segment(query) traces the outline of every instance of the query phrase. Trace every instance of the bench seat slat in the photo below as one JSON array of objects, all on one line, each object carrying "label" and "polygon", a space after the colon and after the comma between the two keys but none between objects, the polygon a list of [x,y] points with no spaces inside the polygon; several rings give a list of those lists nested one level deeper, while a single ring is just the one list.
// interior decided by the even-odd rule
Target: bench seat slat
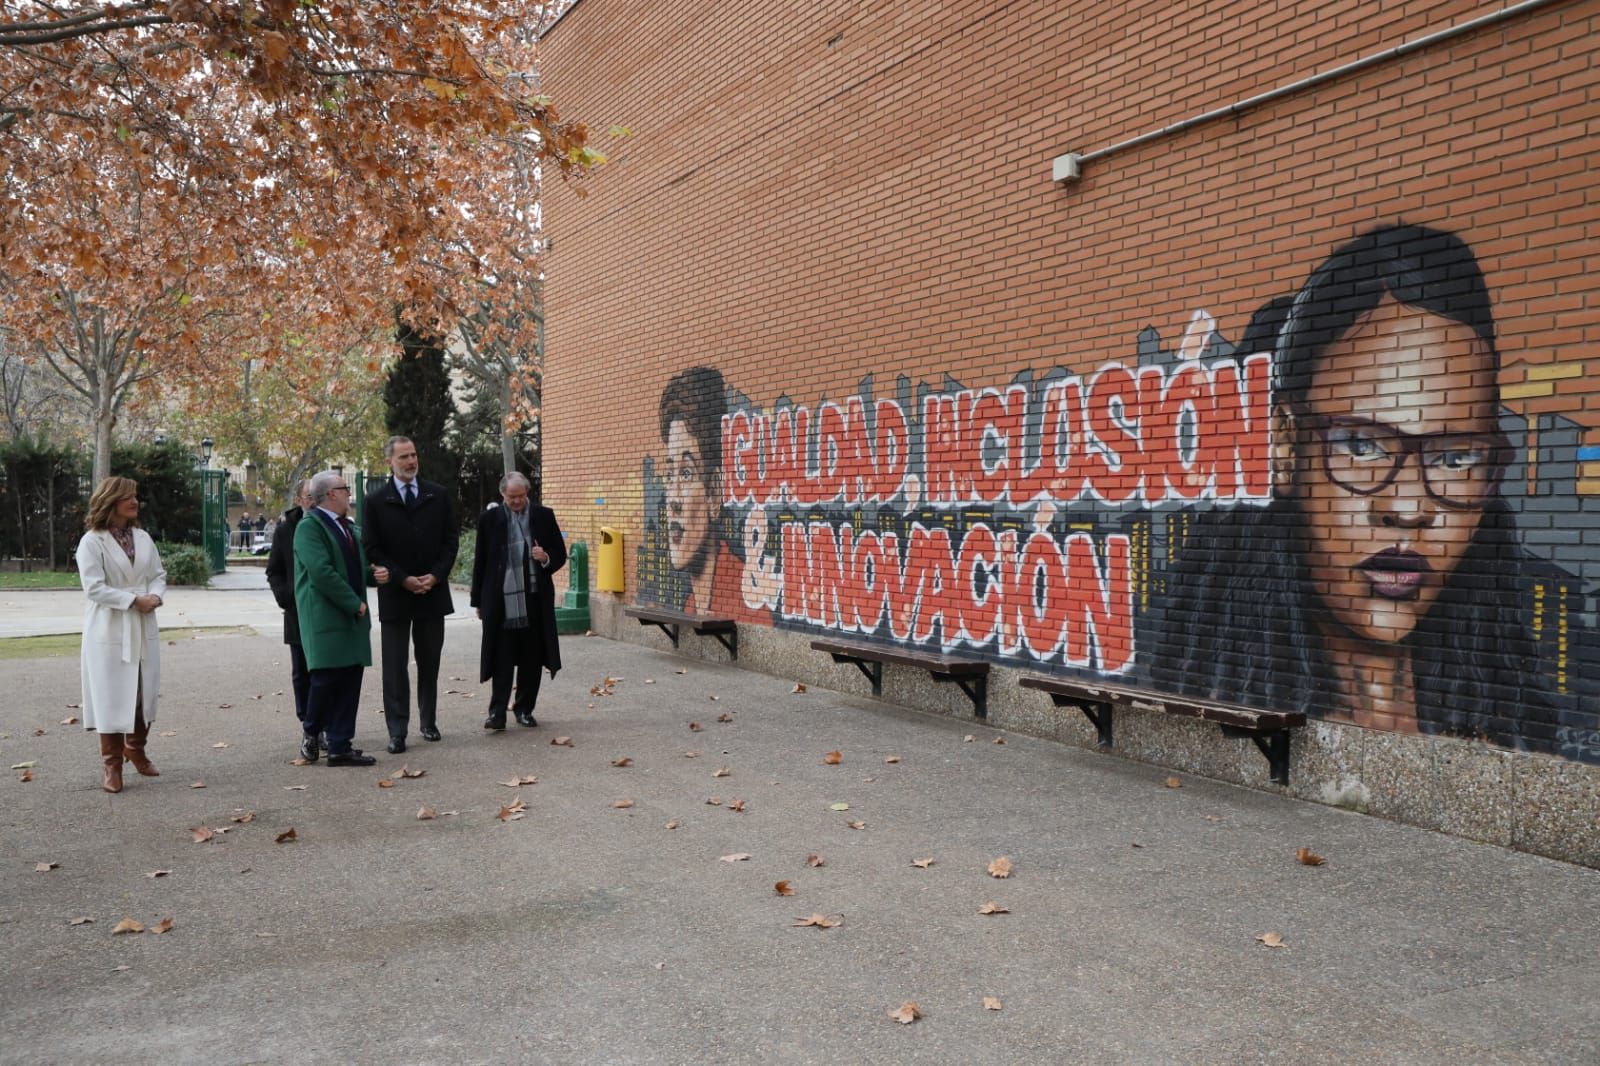
[{"label": "bench seat slat", "polygon": [[815,640],[810,643],[813,650],[859,659],[914,667],[941,674],[968,676],[987,676],[990,672],[990,664],[984,661],[958,658],[850,641]]},{"label": "bench seat slat", "polygon": [[1248,730],[1273,731],[1304,726],[1307,719],[1305,713],[1264,710],[1170,695],[1095,682],[1028,675],[1018,680],[1020,686],[1084,701],[1145,705],[1169,714],[1189,717]]},{"label": "bench seat slat", "polygon": [[727,616],[695,614],[663,608],[639,607],[626,607],[623,612],[628,616],[646,623],[690,626],[696,633],[702,634],[733,631],[736,627],[736,620]]}]

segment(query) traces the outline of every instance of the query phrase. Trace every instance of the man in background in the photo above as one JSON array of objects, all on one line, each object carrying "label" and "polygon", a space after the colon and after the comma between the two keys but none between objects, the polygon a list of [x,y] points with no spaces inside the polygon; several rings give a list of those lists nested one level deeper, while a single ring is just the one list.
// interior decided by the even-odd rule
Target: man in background
[{"label": "man in background", "polygon": [[294,589],[294,563],[293,540],[296,528],[311,505],[310,479],[297,482],[293,495],[293,505],[285,511],[275,530],[266,568],[266,576],[276,602],[284,614],[283,641],[290,648],[291,666],[291,680],[297,717],[302,730],[301,756],[315,762],[320,756],[318,737],[304,735],[308,722],[309,675],[300,635]]}]

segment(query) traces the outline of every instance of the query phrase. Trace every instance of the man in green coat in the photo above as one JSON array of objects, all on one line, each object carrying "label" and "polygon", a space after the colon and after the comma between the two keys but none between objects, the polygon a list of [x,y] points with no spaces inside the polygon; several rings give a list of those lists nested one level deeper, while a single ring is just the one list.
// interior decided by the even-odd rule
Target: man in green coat
[{"label": "man in green coat", "polygon": [[348,518],[352,494],[341,473],[329,470],[313,476],[310,486],[312,506],[294,530],[294,593],[302,644],[310,676],[307,720],[302,733],[301,756],[311,762],[318,758],[318,734],[326,738],[329,766],[370,766],[377,761],[351,746],[364,668],[371,665],[370,623],[365,588],[388,582],[387,568],[368,568],[359,532]]}]

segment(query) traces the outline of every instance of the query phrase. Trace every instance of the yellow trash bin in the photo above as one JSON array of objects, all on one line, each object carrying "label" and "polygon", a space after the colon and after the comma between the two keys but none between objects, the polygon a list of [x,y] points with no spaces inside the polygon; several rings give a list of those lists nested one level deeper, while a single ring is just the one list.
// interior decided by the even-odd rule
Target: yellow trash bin
[{"label": "yellow trash bin", "polygon": [[597,578],[597,587],[600,591],[624,592],[624,575],[623,534],[621,530],[612,527],[602,526],[600,532],[600,543],[598,555]]}]

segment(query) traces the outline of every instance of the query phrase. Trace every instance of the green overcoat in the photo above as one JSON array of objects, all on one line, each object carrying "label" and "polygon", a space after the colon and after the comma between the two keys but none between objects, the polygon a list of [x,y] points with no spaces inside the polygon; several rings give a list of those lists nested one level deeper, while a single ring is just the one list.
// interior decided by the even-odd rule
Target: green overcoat
[{"label": "green overcoat", "polygon": [[[370,642],[371,612],[357,617],[366,597],[357,595],[348,579],[343,555],[335,534],[313,509],[297,524],[294,534],[294,593],[303,650],[310,670],[357,665],[367,667],[372,665]],[[366,584],[375,584],[367,564],[359,528],[354,528],[354,542]]]}]

